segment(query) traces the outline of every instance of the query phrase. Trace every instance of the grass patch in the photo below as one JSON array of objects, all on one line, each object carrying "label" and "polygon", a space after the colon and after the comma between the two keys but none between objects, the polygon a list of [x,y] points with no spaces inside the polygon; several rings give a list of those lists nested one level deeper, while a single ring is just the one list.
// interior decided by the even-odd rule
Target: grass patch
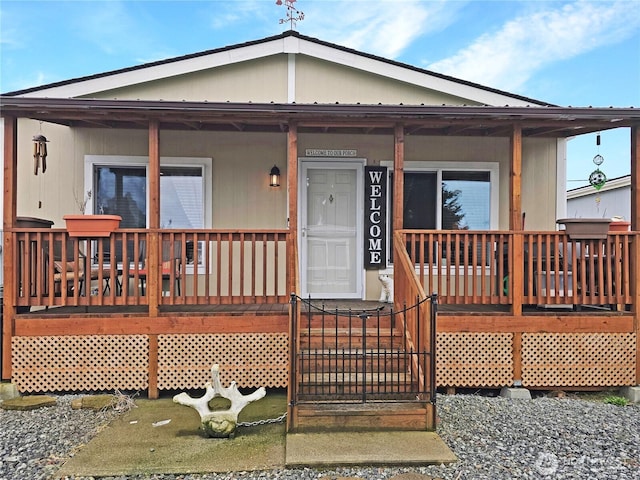
[{"label": "grass patch", "polygon": [[625,406],[629,403],[627,399],[623,397],[614,395],[606,396],[603,400],[604,403],[608,404],[621,406]]}]

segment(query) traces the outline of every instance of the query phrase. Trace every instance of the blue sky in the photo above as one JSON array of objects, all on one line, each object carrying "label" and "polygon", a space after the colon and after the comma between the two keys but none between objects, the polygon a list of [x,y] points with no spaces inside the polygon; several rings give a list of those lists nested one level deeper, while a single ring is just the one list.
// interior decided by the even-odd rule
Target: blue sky
[{"label": "blue sky", "polygon": [[[538,1],[299,0],[294,4],[306,16],[295,28],[303,34],[474,82],[563,106],[640,107],[640,0]],[[0,92],[7,92],[257,39],[281,33],[290,26],[279,22],[287,11],[274,0],[178,1],[129,0],[57,1],[0,0]],[[596,168],[591,159],[599,152],[606,160],[600,168],[611,178],[629,173],[629,131],[603,132],[600,148],[596,146],[595,134],[569,141],[568,166],[569,189],[586,184],[588,175]]]}]

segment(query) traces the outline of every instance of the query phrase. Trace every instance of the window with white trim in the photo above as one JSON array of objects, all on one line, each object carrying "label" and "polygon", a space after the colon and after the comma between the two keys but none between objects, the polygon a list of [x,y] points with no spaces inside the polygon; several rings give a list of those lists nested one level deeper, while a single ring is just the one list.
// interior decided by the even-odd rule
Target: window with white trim
[{"label": "window with white trim", "polygon": [[[149,226],[147,197],[148,187],[148,157],[108,156],[86,156],[85,161],[85,185],[90,185],[92,194],[87,206],[88,211],[99,214],[114,214],[123,217],[119,228],[145,228]],[[160,227],[170,229],[201,229],[210,227],[211,209],[210,203],[205,200],[211,197],[211,158],[162,157],[160,169]]]},{"label": "window with white trim", "polygon": [[[471,163],[465,164],[468,168],[460,168],[460,164],[433,164],[419,163],[413,166],[405,166],[404,177],[403,214],[403,225],[405,229],[446,230],[488,230],[498,228],[498,191],[499,165],[493,163]],[[390,201],[393,197],[393,171],[389,168],[388,239],[392,239],[393,211]],[[389,247],[389,264],[393,263]]]},{"label": "window with white trim", "polygon": [[[148,225],[147,216],[147,172],[145,167],[125,166],[94,165],[93,170],[95,198],[93,205],[93,213],[102,214],[113,214],[122,216],[121,228],[144,228]],[[160,168],[160,217],[161,228],[176,228],[193,229],[204,228],[204,199],[203,166],[174,166]]]}]

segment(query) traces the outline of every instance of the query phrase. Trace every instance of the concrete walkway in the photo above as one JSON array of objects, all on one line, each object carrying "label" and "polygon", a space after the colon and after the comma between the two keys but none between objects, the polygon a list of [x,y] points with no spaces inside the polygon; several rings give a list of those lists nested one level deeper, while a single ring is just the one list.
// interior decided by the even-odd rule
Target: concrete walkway
[{"label": "concrete walkway", "polygon": [[[302,466],[371,465],[411,465],[450,462],[455,461],[455,456],[434,432],[378,432],[286,434],[284,423],[238,428],[234,439],[207,439],[199,430],[200,418],[194,409],[173,403],[171,399],[136,401],[137,407],[115,420],[64,464],[56,474],[56,478],[78,476],[95,477],[162,473],[171,474],[263,470]],[[241,413],[240,421],[246,421],[278,417],[286,408],[286,398],[268,396],[251,404]]]}]

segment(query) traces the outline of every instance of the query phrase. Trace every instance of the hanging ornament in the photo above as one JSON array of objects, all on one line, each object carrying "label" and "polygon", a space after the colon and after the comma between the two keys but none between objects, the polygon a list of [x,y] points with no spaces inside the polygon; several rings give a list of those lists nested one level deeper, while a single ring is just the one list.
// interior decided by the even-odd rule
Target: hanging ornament
[{"label": "hanging ornament", "polygon": [[[598,153],[593,157],[593,162],[596,166],[596,170],[591,173],[589,177],[589,182],[595,189],[599,191],[605,184],[607,180],[606,175],[598,168],[603,164],[604,160],[603,156]],[[600,134],[598,134],[596,138],[596,144],[598,147],[598,151],[599,153],[600,139]]]},{"label": "hanging ornament", "polygon": [[46,144],[48,141],[44,135],[40,134],[33,137],[34,147],[33,158],[34,156],[34,175],[38,175],[39,168],[42,167],[42,173],[45,173],[47,167],[46,163],[47,151],[47,146]]},{"label": "hanging ornament", "polygon": [[596,190],[600,190],[605,184],[607,179],[605,173],[597,169],[591,173],[589,177],[589,182]]}]

